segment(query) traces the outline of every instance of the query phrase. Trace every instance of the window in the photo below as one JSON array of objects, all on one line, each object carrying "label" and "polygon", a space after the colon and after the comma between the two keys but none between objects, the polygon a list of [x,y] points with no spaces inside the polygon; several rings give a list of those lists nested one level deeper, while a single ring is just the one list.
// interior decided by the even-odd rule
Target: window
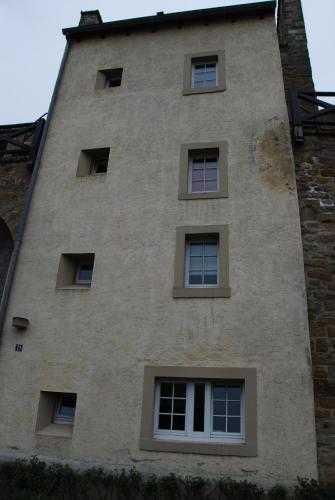
[{"label": "window", "polygon": [[56,284],[56,289],[68,289],[66,288],[75,289],[75,288],[82,289],[89,289],[92,283],[95,254],[90,253],[76,254],[62,254],[59,265]]},{"label": "window", "polygon": [[216,87],[218,82],[217,67],[217,57],[216,60],[212,60],[200,62],[192,62],[192,89],[207,88],[211,88]]},{"label": "window", "polygon": [[76,175],[78,177],[93,176],[105,174],[107,173],[108,165],[109,160],[110,148],[95,148],[93,149],[87,149],[80,152]]},{"label": "window", "polygon": [[181,144],[180,161],[179,189],[178,198],[181,199],[221,198],[228,197],[227,160],[227,142],[223,141],[217,142]]},{"label": "window", "polygon": [[74,282],[76,284],[91,284],[93,271],[93,263],[89,262],[89,259],[86,263],[85,260],[82,262],[78,261],[77,265],[76,274]]},{"label": "window", "polygon": [[76,394],[62,394],[57,398],[56,402],[54,415],[53,422],[57,424],[62,424],[73,425],[74,421],[75,412],[76,404]]},{"label": "window", "polygon": [[37,413],[36,427],[35,431],[37,435],[42,435],[58,437],[71,437],[72,435],[75,418],[77,401],[77,394],[70,392],[59,392],[41,391]]},{"label": "window", "polygon": [[198,298],[221,297],[230,297],[231,293],[229,283],[228,241],[228,225],[221,226],[201,226],[177,227],[177,235],[175,261],[175,280],[173,294],[174,298]]},{"label": "window", "polygon": [[256,373],[255,368],[239,368],[147,366],[144,371],[142,418],[140,448],[150,450],[229,455],[255,456],[257,452],[257,427],[256,422],[257,408]]},{"label": "window", "polygon": [[155,421],[154,437],[161,439],[172,439],[216,441],[241,443],[244,439],[243,404],[243,383],[226,381],[216,382],[199,380],[195,381],[171,381],[163,379],[156,382]]},{"label": "window", "polygon": [[220,51],[186,55],[184,65],[184,84],[183,93],[184,95],[208,92],[216,92],[225,90],[226,87],[225,82],[224,55],[224,51]]},{"label": "window", "polygon": [[97,74],[96,85],[95,89],[103,89],[122,86],[121,85],[123,70],[123,68],[115,68],[113,69],[99,70]]},{"label": "window", "polygon": [[201,239],[192,239],[186,243],[187,247],[186,252],[186,267],[185,286],[190,287],[214,287],[218,286],[218,253],[219,249],[217,240]]}]

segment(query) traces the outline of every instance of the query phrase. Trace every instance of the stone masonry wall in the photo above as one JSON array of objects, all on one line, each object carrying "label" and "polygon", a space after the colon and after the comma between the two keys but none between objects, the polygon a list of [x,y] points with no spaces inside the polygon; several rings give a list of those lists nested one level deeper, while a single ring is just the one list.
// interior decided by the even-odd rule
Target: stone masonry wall
[{"label": "stone masonry wall", "polygon": [[[22,142],[28,147],[36,146],[35,139],[35,134],[38,134],[40,129],[32,124],[20,124],[13,126],[0,126],[0,299],[1,297],[14,241],[17,235],[20,218],[24,202],[26,192],[30,182],[32,166],[32,151],[24,151],[19,147],[1,139],[6,135],[18,132],[22,130],[23,134],[15,137],[15,140]],[[33,128],[27,132],[24,131],[28,128]]]},{"label": "stone masonry wall", "polygon": [[[335,482],[335,185],[334,180],[335,136],[305,135],[304,144],[294,145],[294,152],[304,252],[304,258],[312,355],[314,384],[319,476],[322,481]],[[278,29],[286,94],[288,98],[288,88],[294,88],[304,91],[314,91],[314,87],[308,52],[304,22],[300,0],[281,0],[279,4]],[[290,114],[290,104],[288,99],[288,108]]]}]

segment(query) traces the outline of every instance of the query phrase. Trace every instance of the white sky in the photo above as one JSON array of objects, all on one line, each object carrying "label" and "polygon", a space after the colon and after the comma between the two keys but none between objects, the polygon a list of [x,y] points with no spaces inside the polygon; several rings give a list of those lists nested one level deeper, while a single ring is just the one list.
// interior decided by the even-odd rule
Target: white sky
[{"label": "white sky", "polygon": [[[0,124],[16,123],[33,121],[47,111],[65,45],[65,39],[61,32],[61,28],[78,26],[81,10],[92,10],[99,9],[104,22],[121,19],[153,15],[162,10],[166,13],[253,2],[246,0],[126,0],[119,2],[105,0],[0,0],[0,20],[1,24],[0,37],[1,57],[0,100]],[[334,61],[335,31],[333,26],[335,15],[335,0],[302,0],[315,85],[318,91],[335,91],[335,74]]]}]

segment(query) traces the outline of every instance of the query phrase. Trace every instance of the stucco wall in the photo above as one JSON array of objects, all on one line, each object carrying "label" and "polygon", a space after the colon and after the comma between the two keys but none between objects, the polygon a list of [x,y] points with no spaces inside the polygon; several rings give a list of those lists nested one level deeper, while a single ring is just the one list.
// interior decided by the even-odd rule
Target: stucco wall
[{"label": "stucco wall", "polygon": [[[299,218],[284,93],[274,20],[267,18],[137,33],[73,42],[52,120],[18,266],[0,354],[0,440],[2,453],[33,453],[74,460],[138,467],[142,470],[202,474],[227,474],[261,480],[293,480],[298,476],[317,476],[312,385]],[[162,365],[257,368],[258,390],[258,457],[209,456],[139,451],[143,366]],[[230,298],[202,299],[176,299],[172,298],[176,226],[217,224],[230,225]],[[178,187],[180,143],[228,141],[229,199],[178,200]],[[182,96],[184,54],[225,49],[227,91],[218,93]],[[72,439],[34,436],[40,390],[78,392],[76,419]],[[66,253],[95,252],[94,276],[91,290],[54,290],[60,255]],[[80,149],[110,146],[110,165],[106,176],[76,178],[76,170]],[[122,85],[109,91],[94,90],[97,69],[124,67]],[[9,327],[12,315],[28,317],[32,325],[21,335]],[[23,353],[14,352],[15,343],[24,343]]]}]

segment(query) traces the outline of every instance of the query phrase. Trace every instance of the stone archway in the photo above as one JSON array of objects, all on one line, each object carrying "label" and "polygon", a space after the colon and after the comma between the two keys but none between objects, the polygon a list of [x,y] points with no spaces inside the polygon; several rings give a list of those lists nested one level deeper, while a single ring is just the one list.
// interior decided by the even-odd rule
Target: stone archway
[{"label": "stone archway", "polygon": [[0,300],[1,298],[5,281],[10,260],[14,245],[13,239],[11,233],[8,228],[5,222],[0,218]]}]

